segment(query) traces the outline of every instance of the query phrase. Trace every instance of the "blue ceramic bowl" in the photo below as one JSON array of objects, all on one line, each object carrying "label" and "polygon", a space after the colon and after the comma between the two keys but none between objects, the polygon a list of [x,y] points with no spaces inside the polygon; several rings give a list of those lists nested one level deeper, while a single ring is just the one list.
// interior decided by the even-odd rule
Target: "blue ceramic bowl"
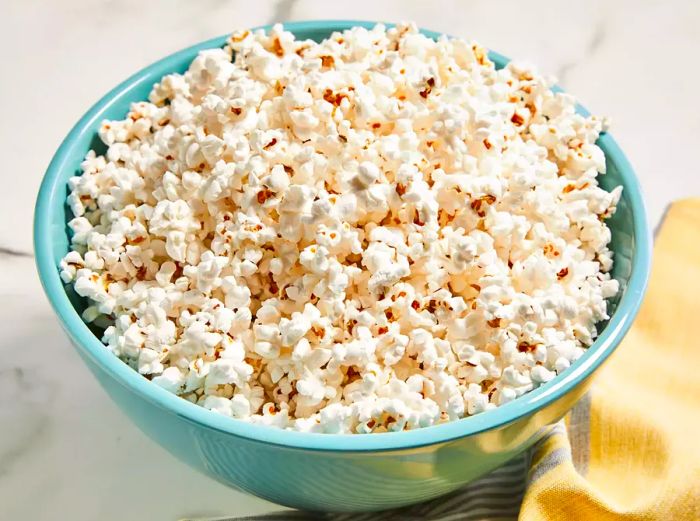
[{"label": "blue ceramic bowl", "polygon": [[[611,305],[614,312],[594,345],[562,375],[532,392],[498,409],[446,424],[413,431],[367,435],[331,435],[290,432],[243,422],[218,415],[169,393],[148,381],[111,354],[79,317],[85,303],[62,284],[56,267],[70,246],[66,222],[71,216],[66,204],[68,178],[78,173],[81,161],[89,149],[105,150],[96,133],[102,119],[123,119],[131,102],[146,99],[152,85],[165,74],[184,71],[199,51],[224,45],[222,36],[182,50],[142,70],[112,90],[89,110],[69,133],[52,160],[41,185],[35,209],[34,242],[38,272],[53,309],[77,351],[111,397],[144,432],[178,458],[219,481],[280,504],[314,510],[341,511],[377,510],[419,502],[451,491],[497,467],[533,444],[545,434],[547,427],[561,418],[588,389],[591,377],[624,337],[638,311],[646,285],[650,264],[650,238],[639,184],[625,156],[610,135],[601,135],[599,142],[607,157],[608,173],[599,180],[607,190],[619,184],[625,188],[615,216],[609,221],[615,258],[614,276],[623,288]],[[285,26],[299,38],[321,40],[336,31],[356,26],[373,27],[373,22],[336,21],[294,22]],[[493,52],[489,57],[501,68],[508,60]],[[432,38],[438,33],[423,31]]]}]

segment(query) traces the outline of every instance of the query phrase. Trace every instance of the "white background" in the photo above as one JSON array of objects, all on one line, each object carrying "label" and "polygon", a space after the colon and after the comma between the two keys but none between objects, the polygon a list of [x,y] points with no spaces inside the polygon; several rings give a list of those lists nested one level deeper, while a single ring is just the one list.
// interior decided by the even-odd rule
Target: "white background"
[{"label": "white background", "polygon": [[671,200],[700,194],[697,153],[700,149],[700,71],[695,62],[700,46],[700,1],[665,2],[457,1],[447,2],[355,0],[341,2],[286,0],[280,2],[215,0],[60,0],[0,0],[0,55],[4,68],[0,74],[0,151],[3,186],[0,192],[0,387],[0,519],[171,520],[187,516],[248,514],[273,510],[276,506],[228,489],[180,464],[140,433],[110,401],[78,359],[52,315],[36,277],[31,256],[31,228],[34,199],[44,170],[56,148],[73,124],[102,94],[137,70],[178,49],[233,30],[284,20],[335,18],[378,20],[416,20],[420,26],[476,40],[510,57],[535,62],[544,73],[553,74],[594,113],[612,117],[612,131],[638,172],[646,193],[649,216],[654,226]]}]

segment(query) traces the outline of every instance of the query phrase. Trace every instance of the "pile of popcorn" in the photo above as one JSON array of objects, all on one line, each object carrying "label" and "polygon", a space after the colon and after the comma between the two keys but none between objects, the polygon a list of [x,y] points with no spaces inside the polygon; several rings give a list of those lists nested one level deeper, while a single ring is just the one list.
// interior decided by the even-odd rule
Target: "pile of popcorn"
[{"label": "pile of popcorn", "polygon": [[573,97],[550,90],[553,82],[516,63],[497,71],[482,47],[459,39],[430,40],[409,23],[395,27],[353,28],[318,43],[298,40],[278,24],[267,35],[262,31],[233,33],[224,48],[202,51],[184,74],[168,74],[154,87],[147,102],[134,103],[125,120],[104,122],[98,134],[108,149],[103,156],[90,151],[82,165],[83,174],[69,179],[72,247],[59,266],[62,279],[89,301],[82,318],[104,329],[103,343],[116,355],[156,385],[215,412],[254,423],[311,432],[356,433],[395,431],[424,427],[478,413],[509,402],[564,372],[596,338],[596,323],[607,318],[605,301],[620,289],[611,276],[610,231],[604,220],[613,213],[622,189],[605,192],[595,178],[605,172],[605,157],[595,143],[606,122],[577,114]]}]

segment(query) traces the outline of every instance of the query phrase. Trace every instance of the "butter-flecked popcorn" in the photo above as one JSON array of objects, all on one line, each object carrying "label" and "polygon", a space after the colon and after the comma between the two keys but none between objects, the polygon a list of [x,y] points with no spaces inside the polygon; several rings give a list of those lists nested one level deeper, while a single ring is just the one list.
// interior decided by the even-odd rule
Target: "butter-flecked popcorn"
[{"label": "butter-flecked popcorn", "polygon": [[622,189],[602,190],[596,178],[605,173],[605,156],[595,142],[608,125],[603,119],[576,114],[573,97],[552,91],[552,81],[515,62],[498,71],[481,46],[445,36],[433,42],[407,23],[389,29],[380,24],[371,29],[353,28],[318,42],[300,41],[278,24],[268,32],[234,32],[223,49],[202,51],[184,74],[169,74],[153,87],[148,101],[134,103],[123,121],[103,121],[98,134],[107,147],[105,154],[87,153],[80,176],[69,179],[72,247],[60,264],[61,279],[89,302],[82,318],[104,328],[103,343],[116,355],[156,385],[219,414],[263,425],[309,432],[366,433],[415,429],[476,414],[510,402],[566,370],[597,337],[596,323],[608,318],[606,301],[620,290],[610,273],[613,261],[606,219],[613,214]]}]

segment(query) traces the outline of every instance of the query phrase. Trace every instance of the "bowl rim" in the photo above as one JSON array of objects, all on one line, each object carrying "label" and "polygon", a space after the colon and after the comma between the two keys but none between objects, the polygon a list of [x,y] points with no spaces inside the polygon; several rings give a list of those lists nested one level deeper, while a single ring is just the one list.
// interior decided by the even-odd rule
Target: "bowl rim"
[{"label": "bowl rim", "polygon": [[[540,410],[563,396],[590,376],[614,350],[629,329],[639,309],[649,276],[651,259],[651,237],[640,185],[628,160],[613,138],[605,132],[599,139],[599,144],[618,167],[632,209],[635,244],[631,273],[627,288],[609,322],[595,341],[569,369],[549,382],[511,402],[480,414],[433,426],[407,431],[368,435],[307,433],[254,424],[214,413],[179,397],[155,385],[112,354],[88,328],[70,302],[53,259],[50,229],[52,225],[51,210],[58,204],[64,205],[65,181],[59,182],[59,173],[69,164],[77,138],[95,131],[90,129],[115,100],[144,83],[152,84],[184,63],[189,63],[199,51],[222,46],[227,36],[220,36],[180,50],[142,69],[115,87],[91,107],[74,126],[60,145],[46,171],[37,198],[34,217],[34,247],[37,270],[46,295],[62,326],[82,355],[128,390],[155,405],[179,416],[189,423],[255,442],[296,449],[343,452],[396,451],[443,443],[505,426]],[[285,29],[294,32],[315,30],[340,31],[357,26],[368,28],[383,22],[348,20],[315,20],[284,23]],[[510,59],[490,50],[488,57],[499,65],[505,65]],[[420,29],[422,33],[432,38],[439,37],[442,33]],[[272,24],[251,29],[270,30]]]}]

